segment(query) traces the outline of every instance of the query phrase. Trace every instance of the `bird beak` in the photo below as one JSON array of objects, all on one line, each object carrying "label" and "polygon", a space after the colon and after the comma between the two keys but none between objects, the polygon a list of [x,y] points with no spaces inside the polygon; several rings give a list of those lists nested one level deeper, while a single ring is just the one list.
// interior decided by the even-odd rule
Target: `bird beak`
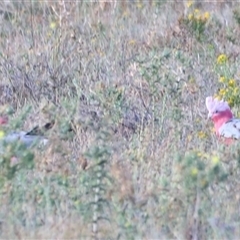
[{"label": "bird beak", "polygon": [[213,114],[209,112],[208,115],[208,120],[211,119],[212,115]]}]

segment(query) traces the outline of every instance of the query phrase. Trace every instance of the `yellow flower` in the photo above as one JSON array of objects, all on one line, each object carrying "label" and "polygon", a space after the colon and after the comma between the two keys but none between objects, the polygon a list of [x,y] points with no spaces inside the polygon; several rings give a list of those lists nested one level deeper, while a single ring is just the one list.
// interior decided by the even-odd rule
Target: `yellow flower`
[{"label": "yellow flower", "polygon": [[203,18],[206,22],[210,17],[210,13],[209,12],[205,12],[203,15]]},{"label": "yellow flower", "polygon": [[234,96],[239,95],[239,87],[235,87],[233,91],[233,95],[236,95]]},{"label": "yellow flower", "polygon": [[200,123],[201,121],[200,117],[199,119],[198,117],[196,120],[196,123]]},{"label": "yellow flower", "polygon": [[5,135],[4,131],[0,131],[0,139],[2,139]]},{"label": "yellow flower", "polygon": [[213,165],[217,165],[219,162],[219,157],[217,156],[213,156],[211,160]]},{"label": "yellow flower", "polygon": [[226,90],[224,89],[220,89],[219,91],[219,95],[222,97],[226,95]]},{"label": "yellow flower", "polygon": [[123,12],[123,17],[128,17],[130,14],[130,12],[126,10],[126,11]]},{"label": "yellow flower", "polygon": [[192,76],[189,80],[189,83],[196,83],[196,81]]},{"label": "yellow flower", "polygon": [[98,38],[94,37],[91,39],[91,43],[94,44],[95,44],[97,39]]},{"label": "yellow flower", "polygon": [[189,8],[193,5],[193,1],[191,0],[187,2],[187,7]]},{"label": "yellow flower", "polygon": [[195,9],[194,12],[194,14],[199,14],[199,9]]},{"label": "yellow flower", "polygon": [[196,151],[196,155],[199,157],[203,157],[203,153],[199,151]]},{"label": "yellow flower", "polygon": [[190,142],[192,140],[193,136],[194,135],[190,134],[187,136],[187,140]]},{"label": "yellow flower", "polygon": [[207,137],[207,134],[205,132],[201,131],[198,132],[198,137],[201,139],[203,139]]},{"label": "yellow flower", "polygon": [[141,2],[137,2],[137,7],[138,9],[142,9],[143,8],[143,4]]},{"label": "yellow flower", "polygon": [[129,40],[128,44],[129,42],[129,45],[135,45],[136,44],[136,40],[134,39],[130,39],[132,40]]},{"label": "yellow flower", "polygon": [[105,52],[100,49],[98,49],[97,52],[99,55],[100,56],[102,57],[105,56]]},{"label": "yellow flower", "polygon": [[189,14],[188,16],[188,20],[191,21],[193,18],[193,14]]},{"label": "yellow flower", "polygon": [[50,24],[50,28],[53,29],[55,29],[57,25],[57,23],[55,22],[51,22]]},{"label": "yellow flower", "polygon": [[198,169],[195,167],[191,169],[191,174],[192,176],[196,176],[198,173]]},{"label": "yellow flower", "polygon": [[236,85],[236,81],[234,79],[230,79],[228,83],[228,84],[230,87],[234,87]]},{"label": "yellow flower", "polygon": [[220,84],[221,83],[224,83],[226,79],[225,77],[221,76],[219,79]]},{"label": "yellow flower", "polygon": [[221,65],[222,64],[226,63],[227,61],[227,56],[224,54],[220,54],[217,59],[217,63]]}]

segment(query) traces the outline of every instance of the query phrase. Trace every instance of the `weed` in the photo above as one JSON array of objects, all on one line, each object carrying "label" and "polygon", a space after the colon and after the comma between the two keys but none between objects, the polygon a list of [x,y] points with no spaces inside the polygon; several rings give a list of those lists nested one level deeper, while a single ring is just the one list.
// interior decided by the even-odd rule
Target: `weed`
[{"label": "weed", "polygon": [[[10,125],[0,126],[1,155],[0,212],[1,238],[48,239],[56,238],[63,239],[96,238],[151,239],[239,239],[239,143],[224,148],[216,137],[211,126],[206,121],[205,97],[215,93],[218,98],[227,100],[236,113],[239,108],[239,34],[237,10],[237,3],[217,3],[154,1],[114,1],[110,2],[68,1],[24,1],[20,3],[8,1],[1,4],[0,76],[0,115],[8,115]],[[27,149],[17,141],[8,145],[1,140],[11,132],[22,130],[41,133],[39,126],[52,126],[45,134],[49,141],[45,147],[35,145]]]},{"label": "weed", "polygon": [[192,32],[197,38],[199,40],[201,40],[203,37],[204,32],[206,27],[206,25],[210,18],[210,14],[208,11],[204,12],[201,12],[199,9],[195,8],[194,10],[192,2],[188,2],[187,7],[188,5],[188,14],[186,19],[184,19],[185,24],[189,27]]}]

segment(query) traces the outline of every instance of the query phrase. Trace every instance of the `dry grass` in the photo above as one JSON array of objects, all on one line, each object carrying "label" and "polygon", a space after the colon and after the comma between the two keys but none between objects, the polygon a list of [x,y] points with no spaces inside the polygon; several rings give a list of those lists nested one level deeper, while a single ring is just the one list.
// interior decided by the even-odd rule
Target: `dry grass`
[{"label": "dry grass", "polygon": [[[239,82],[239,4],[219,2],[205,3],[193,3],[192,8],[211,14],[202,32],[197,32],[187,20],[191,10],[186,3],[143,1],[135,2],[121,1],[88,3],[90,2],[62,1],[25,1],[14,3],[7,1],[0,3],[1,21],[0,57],[1,91],[0,100],[3,112],[11,112],[11,128],[29,130],[36,125],[55,120],[54,126],[47,134],[51,143],[44,149],[34,149],[34,165],[18,165],[12,169],[2,163],[0,220],[1,224],[1,238],[10,239],[75,239],[79,238],[160,239],[236,239],[240,238],[239,199],[239,150],[237,144],[231,147],[224,147],[217,141],[211,124],[206,121],[205,97],[216,93],[219,87],[216,60],[221,52],[228,56],[230,74]],[[15,147],[14,151],[27,163],[32,160]],[[7,151],[5,159],[10,156]]]}]

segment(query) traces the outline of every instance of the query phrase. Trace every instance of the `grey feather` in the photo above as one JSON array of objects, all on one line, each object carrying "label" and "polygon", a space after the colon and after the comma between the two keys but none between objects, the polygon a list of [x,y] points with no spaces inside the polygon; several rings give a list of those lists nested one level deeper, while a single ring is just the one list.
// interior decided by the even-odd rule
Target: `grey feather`
[{"label": "grey feather", "polygon": [[219,128],[219,135],[225,137],[225,138],[229,138],[240,139],[240,119],[232,119],[230,120],[224,124]]},{"label": "grey feather", "polygon": [[37,143],[38,143],[42,145],[46,145],[48,141],[49,140],[43,137],[44,136],[32,135],[28,135],[28,133],[23,131],[15,133],[11,133],[5,136],[2,140],[8,143],[12,143],[16,141],[20,141],[22,143],[27,147],[30,147]]}]

